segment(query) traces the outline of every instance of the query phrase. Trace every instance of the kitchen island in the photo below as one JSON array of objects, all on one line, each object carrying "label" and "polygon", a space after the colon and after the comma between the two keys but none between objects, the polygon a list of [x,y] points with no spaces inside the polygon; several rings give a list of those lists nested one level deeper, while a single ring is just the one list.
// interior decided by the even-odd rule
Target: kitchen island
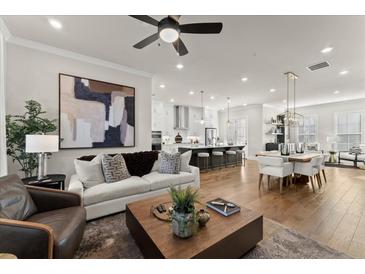
[{"label": "kitchen island", "polygon": [[246,145],[220,145],[213,146],[197,145],[191,144],[193,145],[183,145],[179,146],[178,151],[181,153],[183,153],[190,150],[192,151],[192,156],[190,161],[190,165],[194,166],[198,166],[197,155],[197,154],[201,152],[205,152],[209,153],[210,157],[209,164],[209,169],[212,165],[212,152],[215,151],[220,151],[224,152],[230,150],[239,150],[243,149]]}]

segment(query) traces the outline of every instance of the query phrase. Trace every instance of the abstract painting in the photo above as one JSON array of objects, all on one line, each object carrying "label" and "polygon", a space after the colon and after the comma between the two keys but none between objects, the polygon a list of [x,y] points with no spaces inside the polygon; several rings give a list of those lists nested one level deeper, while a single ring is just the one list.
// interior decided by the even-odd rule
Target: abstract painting
[{"label": "abstract painting", "polygon": [[60,111],[59,124],[60,134],[60,149],[79,148],[131,147],[135,145],[135,89],[132,87],[99,81],[65,74],[59,74]]}]

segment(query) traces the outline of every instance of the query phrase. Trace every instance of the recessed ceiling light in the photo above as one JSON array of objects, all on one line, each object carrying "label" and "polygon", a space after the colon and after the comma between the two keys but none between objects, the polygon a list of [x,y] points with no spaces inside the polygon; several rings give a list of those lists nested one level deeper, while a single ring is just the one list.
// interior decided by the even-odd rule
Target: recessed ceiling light
[{"label": "recessed ceiling light", "polygon": [[173,97],[171,100],[170,98],[170,102],[174,102],[174,101]]},{"label": "recessed ceiling light", "polygon": [[246,77],[245,77],[241,78],[242,83],[243,82],[245,82],[249,79]]},{"label": "recessed ceiling light", "polygon": [[247,106],[246,102],[244,105],[243,103],[243,106]]},{"label": "recessed ceiling light", "polygon": [[58,29],[62,29],[62,25],[61,22],[55,19],[51,18],[49,18],[48,21],[50,25],[54,28],[60,30]]},{"label": "recessed ceiling light", "polygon": [[349,73],[349,71],[348,70],[344,70],[339,73],[341,75],[345,75]]},{"label": "recessed ceiling light", "polygon": [[160,84],[160,88],[165,88],[166,87],[165,84]]},{"label": "recessed ceiling light", "polygon": [[340,92],[339,90],[336,90],[332,93],[337,94],[341,93]]},{"label": "recessed ceiling light", "polygon": [[277,90],[273,88],[268,91],[272,92],[275,92]]},{"label": "recessed ceiling light", "polygon": [[333,47],[326,47],[322,49],[321,52],[324,53],[328,53],[332,51],[333,49]]},{"label": "recessed ceiling light", "polygon": [[190,95],[194,95],[194,91],[190,91],[189,93]]},{"label": "recessed ceiling light", "polygon": [[213,100],[216,98],[214,96],[210,96],[210,99]]},{"label": "recessed ceiling light", "polygon": [[183,67],[183,64],[180,64],[180,63],[176,65],[176,68],[180,70],[183,69],[184,65]]}]

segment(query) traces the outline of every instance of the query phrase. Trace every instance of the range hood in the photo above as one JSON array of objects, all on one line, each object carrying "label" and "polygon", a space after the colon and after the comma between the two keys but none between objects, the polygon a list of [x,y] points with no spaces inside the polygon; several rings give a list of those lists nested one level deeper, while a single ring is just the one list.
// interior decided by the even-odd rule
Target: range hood
[{"label": "range hood", "polygon": [[189,107],[186,106],[176,105],[174,107],[174,129],[176,129],[185,130],[189,128]]}]

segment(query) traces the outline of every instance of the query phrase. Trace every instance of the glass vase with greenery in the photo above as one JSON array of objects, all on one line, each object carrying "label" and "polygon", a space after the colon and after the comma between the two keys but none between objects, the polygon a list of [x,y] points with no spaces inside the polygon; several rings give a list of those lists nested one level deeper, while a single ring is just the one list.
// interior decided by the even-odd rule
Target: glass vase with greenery
[{"label": "glass vase with greenery", "polygon": [[187,238],[193,235],[197,228],[197,217],[195,207],[195,205],[198,201],[198,191],[196,190],[194,191],[190,186],[184,189],[180,187],[176,188],[172,186],[170,189],[170,193],[172,200],[173,204],[172,221],[172,229],[174,234],[179,237],[183,238]]},{"label": "glass vase with greenery", "polygon": [[11,157],[13,162],[17,162],[20,166],[20,170],[24,173],[25,177],[33,176],[34,171],[37,167],[38,163],[38,159],[36,154],[25,152],[25,143],[26,135],[31,134],[45,134],[56,130],[56,120],[50,120],[42,116],[47,113],[42,109],[41,104],[33,100],[25,101],[25,113],[18,115],[6,115],[6,127],[7,149],[7,154]]}]

